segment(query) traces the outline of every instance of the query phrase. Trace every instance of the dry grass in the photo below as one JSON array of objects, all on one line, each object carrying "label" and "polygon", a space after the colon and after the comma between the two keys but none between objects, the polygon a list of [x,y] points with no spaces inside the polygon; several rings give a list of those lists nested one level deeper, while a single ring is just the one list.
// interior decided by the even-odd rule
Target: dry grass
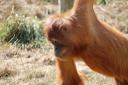
[{"label": "dry grass", "polygon": [[0,21],[4,21],[7,17],[15,13],[16,14],[28,16],[36,16],[40,19],[42,19],[47,15],[51,13],[53,13],[57,10],[57,6],[55,5],[48,4],[43,0],[37,0],[39,1],[35,0],[0,0]]},{"label": "dry grass", "polygon": [[[14,46],[6,44],[0,46],[0,85],[56,85],[55,74],[56,70],[55,69],[55,60],[54,58],[52,46],[48,43],[47,43],[40,49],[29,49],[31,48],[21,49],[17,48]],[[79,62],[78,61],[77,66],[79,70],[80,71],[87,74],[86,76],[88,77],[88,81],[86,81],[86,84],[88,85],[92,85],[93,82],[93,85],[112,85],[113,82],[111,78],[107,78],[96,73],[92,71],[86,66],[83,63]]]},{"label": "dry grass", "polygon": [[126,0],[109,0],[109,4],[105,6],[97,6],[95,9],[97,14],[99,18],[113,26],[117,28],[121,31],[125,33],[128,33],[128,18],[127,20],[128,16],[128,13],[127,15],[128,11],[128,1]]},{"label": "dry grass", "polygon": [[54,63],[55,63],[53,58],[54,58],[53,56],[48,54],[48,52],[53,55],[50,45],[46,44],[42,49],[29,49],[31,48],[23,49],[19,49],[14,46],[10,46],[7,44],[0,46],[0,85],[52,85],[52,83],[54,83],[55,72]]}]

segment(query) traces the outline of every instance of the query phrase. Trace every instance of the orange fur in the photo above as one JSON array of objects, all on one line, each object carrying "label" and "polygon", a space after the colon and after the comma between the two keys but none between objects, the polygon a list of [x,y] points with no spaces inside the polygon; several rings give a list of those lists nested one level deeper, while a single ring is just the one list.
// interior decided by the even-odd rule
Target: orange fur
[{"label": "orange fur", "polygon": [[58,85],[84,85],[81,80],[77,72],[76,68],[74,64],[74,59],[81,59],[93,70],[102,74],[115,78],[117,85],[128,85],[128,38],[122,33],[106,24],[106,23],[99,21],[96,16],[93,9],[93,5],[94,1],[92,0],[75,0],[74,6],[73,6],[72,10],[67,13],[60,15],[55,15],[49,18],[49,19],[46,23],[45,30],[44,30],[48,39],[51,41],[55,39],[56,40],[68,46],[69,52],[65,57],[60,57],[57,61],[58,72],[57,75],[59,75],[59,79],[61,80],[61,84]]}]

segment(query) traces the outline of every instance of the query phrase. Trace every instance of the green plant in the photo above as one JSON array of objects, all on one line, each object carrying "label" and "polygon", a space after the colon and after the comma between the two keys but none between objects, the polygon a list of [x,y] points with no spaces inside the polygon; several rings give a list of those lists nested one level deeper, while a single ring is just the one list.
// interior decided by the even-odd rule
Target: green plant
[{"label": "green plant", "polygon": [[3,33],[0,36],[4,41],[14,44],[25,44],[34,43],[35,45],[39,45],[43,42],[42,29],[42,25],[41,23],[37,18],[33,17],[33,18],[22,16],[16,15],[12,15],[14,16],[9,16],[3,25],[0,26],[3,27],[0,31],[0,33]]},{"label": "green plant", "polygon": [[99,4],[101,4],[106,5],[108,1],[109,0],[97,0]]}]

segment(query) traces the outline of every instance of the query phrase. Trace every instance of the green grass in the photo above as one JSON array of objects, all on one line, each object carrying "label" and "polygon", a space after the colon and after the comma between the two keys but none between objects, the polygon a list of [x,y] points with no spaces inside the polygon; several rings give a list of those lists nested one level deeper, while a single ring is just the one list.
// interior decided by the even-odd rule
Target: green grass
[{"label": "green grass", "polygon": [[98,0],[96,1],[100,4],[106,5],[108,2],[108,0]]},{"label": "green grass", "polygon": [[2,41],[14,44],[21,44],[19,45],[26,44],[32,44],[39,47],[39,46],[46,41],[43,40],[45,40],[42,33],[42,29],[43,29],[42,25],[43,25],[41,21],[40,21],[35,17],[28,17],[16,15],[12,15],[14,16],[9,16],[5,22],[4,23],[0,23],[0,37],[1,41]]}]

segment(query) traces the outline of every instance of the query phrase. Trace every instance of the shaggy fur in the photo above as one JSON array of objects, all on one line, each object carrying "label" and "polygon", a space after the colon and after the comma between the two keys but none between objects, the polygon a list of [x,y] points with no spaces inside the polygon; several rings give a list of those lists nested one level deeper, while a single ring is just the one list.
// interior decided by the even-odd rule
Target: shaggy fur
[{"label": "shaggy fur", "polygon": [[114,28],[110,27],[110,26],[103,22],[98,20],[95,14],[93,9],[93,5],[94,1],[92,0],[75,0],[75,2],[73,8],[68,12],[64,14],[56,15],[54,15],[47,20],[44,31],[46,35],[50,42],[54,41],[58,42],[64,45],[65,45],[64,53],[66,49],[68,52],[63,56],[62,55],[58,57],[57,58],[57,62],[58,74],[57,72],[58,78],[62,81],[58,84],[60,85],[84,85],[77,72],[76,67],[74,63],[74,59],[81,59],[93,70],[102,74],[115,78],[117,85],[128,85],[128,39],[125,35]]}]

